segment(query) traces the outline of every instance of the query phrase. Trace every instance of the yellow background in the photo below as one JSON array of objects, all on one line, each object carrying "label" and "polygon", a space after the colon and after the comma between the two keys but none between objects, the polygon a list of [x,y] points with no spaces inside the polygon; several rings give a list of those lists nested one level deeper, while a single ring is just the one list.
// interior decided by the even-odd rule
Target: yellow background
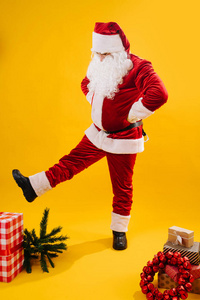
[{"label": "yellow background", "polygon": [[[100,1],[34,0],[0,0],[0,94],[1,166],[0,179],[1,211],[24,212],[24,228],[39,230],[39,224],[45,207],[50,208],[49,230],[59,225],[63,226],[62,233],[69,236],[67,251],[54,260],[56,267],[47,274],[42,272],[38,263],[34,263],[32,274],[20,273],[10,284],[0,283],[1,299],[50,299],[90,300],[111,299],[116,300],[145,299],[139,288],[140,273],[143,267],[163,246],[167,239],[167,228],[174,225],[194,230],[196,241],[200,241],[199,208],[199,168],[200,164],[199,151],[199,101],[200,97],[199,80],[200,61],[199,32],[199,1],[121,0]],[[77,144],[91,122],[90,107],[80,89],[80,83],[86,72],[90,59],[91,39],[95,21],[105,22],[114,21],[119,23],[131,43],[131,52],[151,61],[156,71],[162,79],[169,93],[169,102],[143,123],[151,140],[145,145],[145,152],[138,155],[134,178],[134,202],[128,236],[129,247],[126,251],[118,252],[111,249],[112,239],[110,224],[112,193],[107,165],[104,159],[77,176],[71,181],[65,183],[30,204],[26,202],[11,176],[12,169],[17,168],[26,176],[48,169]],[[190,294],[189,299],[200,299],[200,295]]]}]

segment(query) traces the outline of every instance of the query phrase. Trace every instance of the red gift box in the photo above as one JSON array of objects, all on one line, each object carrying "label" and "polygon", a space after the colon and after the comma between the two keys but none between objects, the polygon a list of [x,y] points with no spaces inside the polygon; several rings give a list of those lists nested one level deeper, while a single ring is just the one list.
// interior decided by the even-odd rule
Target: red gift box
[{"label": "red gift box", "polygon": [[24,254],[22,245],[23,245],[23,213],[16,213],[0,212],[0,281],[5,282],[9,282],[23,269]]},{"label": "red gift box", "polygon": [[[169,265],[166,265],[165,269],[165,273],[176,282],[178,282],[178,274],[179,272],[177,267]],[[192,274],[194,278],[195,279],[200,278],[200,265],[191,265],[190,275],[191,274]]]}]

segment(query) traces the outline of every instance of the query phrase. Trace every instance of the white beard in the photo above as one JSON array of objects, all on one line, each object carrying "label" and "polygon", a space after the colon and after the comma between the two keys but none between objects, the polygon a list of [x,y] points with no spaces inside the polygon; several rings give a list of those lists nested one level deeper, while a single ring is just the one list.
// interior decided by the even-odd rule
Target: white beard
[{"label": "white beard", "polygon": [[101,62],[98,54],[94,53],[94,57],[90,63],[87,72],[87,76],[90,81],[88,85],[89,92],[92,94],[97,93],[101,95],[110,99],[114,97],[115,93],[118,92],[118,85],[123,83],[123,78],[133,66],[132,61],[127,58],[127,54],[124,50],[123,52],[111,53],[111,55],[107,55]]}]

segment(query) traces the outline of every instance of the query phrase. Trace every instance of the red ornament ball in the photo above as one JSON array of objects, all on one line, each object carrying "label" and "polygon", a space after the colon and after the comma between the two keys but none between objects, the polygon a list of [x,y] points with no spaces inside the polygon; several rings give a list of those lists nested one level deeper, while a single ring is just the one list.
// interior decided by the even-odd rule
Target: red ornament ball
[{"label": "red ornament ball", "polygon": [[183,299],[187,299],[188,297],[188,293],[185,291],[184,291],[180,293],[180,298]]},{"label": "red ornament ball", "polygon": [[149,293],[148,292],[146,296],[148,300],[154,300],[153,294],[150,292]]},{"label": "red ornament ball", "polygon": [[192,290],[192,285],[189,281],[188,283],[186,283],[184,287],[185,287],[186,291],[189,292]]},{"label": "red ornament ball", "polygon": [[148,289],[146,285],[144,286],[142,286],[142,293],[147,294],[148,293]]}]

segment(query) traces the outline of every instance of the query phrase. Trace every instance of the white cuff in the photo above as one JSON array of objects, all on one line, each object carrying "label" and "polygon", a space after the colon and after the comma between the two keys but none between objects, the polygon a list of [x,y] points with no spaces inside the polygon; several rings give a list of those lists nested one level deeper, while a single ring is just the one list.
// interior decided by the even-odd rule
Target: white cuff
[{"label": "white cuff", "polygon": [[113,212],[112,213],[112,217],[111,226],[111,230],[119,232],[127,232],[128,230],[128,226],[130,218],[130,214],[129,216],[125,216],[117,214]]},{"label": "white cuff", "polygon": [[29,177],[30,183],[34,190],[38,197],[42,195],[49,190],[52,189],[52,188],[46,175],[44,171],[39,173],[38,173]]},{"label": "white cuff", "polygon": [[133,104],[129,112],[127,120],[131,123],[133,123],[139,120],[144,119],[153,114],[154,112],[151,111],[144,106],[141,101],[142,101],[143,98],[141,97],[138,101]]}]

